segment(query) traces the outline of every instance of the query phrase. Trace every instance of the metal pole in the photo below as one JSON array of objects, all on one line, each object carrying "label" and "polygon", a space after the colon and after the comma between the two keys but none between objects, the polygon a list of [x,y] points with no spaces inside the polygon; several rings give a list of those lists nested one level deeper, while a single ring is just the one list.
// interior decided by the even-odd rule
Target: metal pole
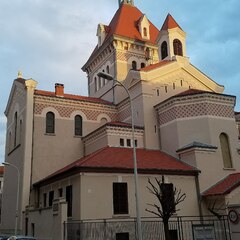
[{"label": "metal pole", "polygon": [[16,204],[16,209],[15,224],[15,229],[14,233],[15,237],[17,235],[18,223],[18,215],[19,201],[19,197],[20,181],[20,172],[18,168],[14,165],[10,163],[6,162],[4,162],[3,165],[8,166],[10,166],[16,169],[17,171],[17,189]]},{"label": "metal pole", "polygon": [[131,112],[131,116],[132,134],[133,154],[134,168],[134,173],[135,191],[135,200],[136,206],[137,224],[138,240],[143,240],[142,235],[141,220],[140,211],[139,190],[138,181],[137,162],[136,152],[135,139],[134,118],[132,103],[132,99],[129,91],[121,82],[115,79],[110,75],[105,73],[100,72],[99,74],[98,72],[98,76],[102,77],[108,80],[112,80],[112,81],[116,82],[124,88],[127,93],[129,99]]}]

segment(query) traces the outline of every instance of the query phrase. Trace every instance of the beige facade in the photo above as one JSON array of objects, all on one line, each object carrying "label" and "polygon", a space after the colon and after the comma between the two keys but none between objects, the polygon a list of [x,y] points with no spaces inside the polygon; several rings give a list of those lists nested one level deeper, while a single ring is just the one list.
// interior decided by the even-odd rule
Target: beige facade
[{"label": "beige facade", "polygon": [[[145,210],[148,203],[154,203],[154,198],[146,187],[149,179],[159,178],[164,174],[166,183],[173,183],[175,187],[186,194],[186,200],[179,205],[180,210],[175,216],[196,216],[209,215],[208,203],[214,198],[223,203],[229,202],[233,206],[239,206],[239,187],[232,176],[240,171],[239,113],[234,113],[235,97],[223,94],[224,87],[215,82],[192,65],[187,55],[186,34],[169,14],[160,31],[155,27],[146,16],[133,5],[133,1],[123,1],[109,26],[99,24],[97,30],[97,46],[82,69],[87,73],[89,97],[68,94],[64,92],[64,86],[56,83],[55,92],[36,90],[37,81],[24,79],[21,75],[14,81],[5,113],[7,117],[6,156],[5,161],[14,164],[20,171],[19,232],[33,234],[40,238],[63,239],[63,222],[69,220],[105,219],[112,218],[116,219],[136,217],[132,156],[132,148],[135,143],[138,152],[140,199],[140,209],[142,217],[153,217]],[[6,231],[14,230],[17,181],[15,169],[7,167],[4,177],[2,223],[0,227]],[[127,188],[127,213],[114,214],[113,183],[124,183]],[[122,87],[98,76],[99,71],[110,75],[124,85],[131,95],[135,128],[135,140],[132,139],[131,112],[128,96]],[[228,178],[232,179],[231,191],[227,192],[220,188],[222,179]],[[121,27],[122,21],[127,16],[131,16],[129,20],[135,24],[129,24],[127,33],[125,27]],[[218,192],[213,188],[218,182],[220,187]],[[56,226],[61,226],[59,233]]]}]

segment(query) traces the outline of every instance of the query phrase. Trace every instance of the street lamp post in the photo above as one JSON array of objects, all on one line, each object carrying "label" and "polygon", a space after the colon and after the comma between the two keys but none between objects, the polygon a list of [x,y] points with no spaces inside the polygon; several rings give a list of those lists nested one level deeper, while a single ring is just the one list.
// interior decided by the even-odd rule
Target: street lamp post
[{"label": "street lamp post", "polygon": [[121,82],[115,79],[110,75],[102,72],[100,72],[96,75],[103,78],[117,83],[123,87],[127,93],[129,98],[131,112],[131,116],[132,134],[132,140],[133,152],[134,170],[135,191],[135,198],[136,208],[137,222],[138,240],[142,240],[142,236],[141,219],[140,212],[139,193],[138,179],[137,162],[136,152],[135,139],[135,138],[134,119],[132,103],[132,99],[129,91]]},{"label": "street lamp post", "polygon": [[1,164],[3,164],[3,165],[12,167],[16,169],[17,173],[17,189],[16,204],[16,209],[15,224],[15,229],[14,234],[17,235],[18,223],[18,216],[19,200],[19,196],[20,180],[20,172],[18,168],[14,165],[10,163],[6,162],[5,162]]}]

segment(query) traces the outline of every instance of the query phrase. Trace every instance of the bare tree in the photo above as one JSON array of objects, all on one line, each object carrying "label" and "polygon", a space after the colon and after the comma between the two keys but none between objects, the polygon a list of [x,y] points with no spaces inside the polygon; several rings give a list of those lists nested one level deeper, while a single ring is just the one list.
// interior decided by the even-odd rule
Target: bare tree
[{"label": "bare tree", "polygon": [[210,202],[208,205],[208,210],[220,220],[223,216],[224,215],[226,210],[228,207],[228,202],[227,204],[223,203],[219,205],[218,203],[217,205],[217,199],[214,199],[216,200]]},{"label": "bare tree", "polygon": [[176,206],[180,203],[184,201],[186,197],[186,194],[181,192],[181,190],[177,190],[175,186],[175,188],[173,188],[173,184],[167,183],[164,182],[164,176],[162,176],[162,180],[155,178],[156,186],[152,183],[150,179],[148,179],[149,186],[147,186],[147,188],[150,192],[151,194],[155,195],[158,201],[157,204],[147,204],[150,206],[154,208],[154,210],[152,210],[146,209],[146,211],[151,213],[157,216],[163,220],[165,237],[166,240],[171,240],[170,238],[168,222],[169,222],[169,218],[177,211],[180,209],[176,209]]}]

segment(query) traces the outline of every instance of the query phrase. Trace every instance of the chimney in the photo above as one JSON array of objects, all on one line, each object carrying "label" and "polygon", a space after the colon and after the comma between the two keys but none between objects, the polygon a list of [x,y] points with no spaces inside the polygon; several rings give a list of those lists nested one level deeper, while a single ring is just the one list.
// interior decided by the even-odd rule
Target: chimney
[{"label": "chimney", "polygon": [[55,95],[60,97],[64,97],[64,84],[56,83],[55,86]]}]

